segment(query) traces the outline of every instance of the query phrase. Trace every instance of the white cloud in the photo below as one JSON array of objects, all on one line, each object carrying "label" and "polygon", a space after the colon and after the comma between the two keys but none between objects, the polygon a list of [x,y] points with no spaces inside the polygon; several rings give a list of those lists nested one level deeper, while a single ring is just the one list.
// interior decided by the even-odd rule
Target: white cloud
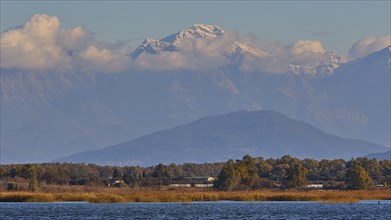
[{"label": "white cloud", "polygon": [[[320,41],[299,40],[289,45],[283,45],[277,42],[263,42],[254,34],[250,33],[242,36],[234,32],[226,32],[220,37],[212,39],[183,39],[174,43],[175,51],[163,51],[156,55],[143,53],[134,60],[127,56],[130,51],[125,41],[115,44],[100,42],[94,39],[93,35],[82,26],[67,29],[61,28],[61,23],[57,17],[44,14],[33,15],[24,25],[6,31],[1,34],[1,68],[17,68],[37,70],[78,70],[94,72],[118,72],[135,69],[142,70],[164,71],[191,70],[201,71],[218,69],[233,62],[239,65],[239,69],[246,72],[279,73],[288,73],[290,64],[299,65],[310,65],[330,62],[330,59]],[[367,51],[383,45],[384,38],[372,40],[372,38],[356,44]],[[269,51],[263,51],[258,48],[267,47]],[[238,58],[236,53],[243,52],[242,56]],[[244,47],[236,49],[237,44]],[[252,56],[259,52],[259,56]]]},{"label": "white cloud", "polygon": [[314,53],[324,53],[325,51],[320,41],[301,40],[299,40],[294,43],[294,44],[290,46],[290,52],[293,54]]},{"label": "white cloud", "polygon": [[349,57],[353,59],[360,58],[358,57],[363,57],[371,53],[375,52],[384,48],[390,45],[391,45],[391,35],[387,35],[382,37],[378,38],[374,36],[370,36],[361,40],[358,41],[353,44],[348,53]]},{"label": "white cloud", "polygon": [[45,14],[35,14],[24,25],[2,32],[1,37],[1,68],[16,68],[38,70],[68,70],[77,67],[84,69],[102,71],[108,71],[110,67],[114,72],[122,68],[124,60],[120,50],[121,49],[111,50],[99,47],[101,45],[105,45],[94,40],[91,33],[87,31],[84,27],[79,26],[69,29],[62,29],[59,18]]},{"label": "white cloud", "polygon": [[[261,57],[257,59],[249,59],[242,63],[241,70],[246,71],[257,71],[265,73],[286,73],[290,71],[290,64],[307,66],[305,65],[317,65],[331,61],[330,56],[326,52],[326,50],[323,46],[320,41],[304,40],[299,40],[291,44],[287,45],[283,45],[278,42],[265,42],[261,43],[258,47],[269,48],[270,52],[267,56]],[[253,40],[249,42],[255,42]]]},{"label": "white cloud", "polygon": [[104,48],[98,48],[92,45],[80,53],[78,58],[80,63],[80,69],[88,71],[94,71],[99,70],[99,71],[108,73],[111,72],[119,72],[125,70],[127,65],[126,64],[130,61],[129,57],[124,54]]},{"label": "white cloud", "polygon": [[236,38],[235,34],[231,34],[226,32],[223,36],[215,39],[182,40],[175,43],[176,51],[170,51],[162,52],[157,55],[143,53],[136,59],[134,64],[140,69],[159,71],[166,70],[179,70],[183,69],[190,70],[204,70],[217,68],[225,65],[229,63],[228,59],[224,54],[227,46],[233,43]]},{"label": "white cloud", "polygon": [[12,68],[39,69],[50,69],[60,65],[65,66],[69,65],[70,59],[66,57],[66,51],[63,51],[61,47],[57,45],[60,23],[57,17],[51,17],[47,15],[33,15],[23,26],[3,32],[1,36],[1,51],[2,49],[1,58],[1,67]]},{"label": "white cloud", "polygon": [[293,44],[284,46],[275,42],[268,45],[273,47],[273,51],[269,53],[264,51],[258,56],[248,55],[255,52],[261,42],[254,34],[248,34],[241,38],[237,33],[225,32],[223,36],[213,39],[184,40],[174,43],[176,48],[175,51],[165,51],[154,54],[144,53],[135,59],[134,63],[140,70],[149,70],[158,71],[171,70],[169,71],[186,69],[191,70],[207,70],[216,69],[231,63],[230,56],[236,56],[229,53],[235,53],[235,46],[239,45],[238,42],[243,42],[241,45],[249,49],[253,47],[252,51],[244,52],[236,63],[241,71],[248,72],[277,73],[286,73],[290,71],[290,64],[301,65],[305,65],[320,64],[330,62],[330,57],[325,53],[326,51],[319,41],[299,40]]},{"label": "white cloud", "polygon": [[288,64],[301,65],[318,65],[324,63],[330,62],[331,60],[329,55],[327,55],[326,50],[323,46],[320,41],[304,40],[299,40],[294,43],[286,46],[281,49],[277,50],[280,56],[284,58]]}]

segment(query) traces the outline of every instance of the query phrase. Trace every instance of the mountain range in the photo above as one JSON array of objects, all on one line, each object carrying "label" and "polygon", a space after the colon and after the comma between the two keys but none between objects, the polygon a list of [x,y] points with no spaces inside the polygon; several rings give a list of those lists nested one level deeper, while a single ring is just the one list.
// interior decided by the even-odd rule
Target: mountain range
[{"label": "mountain range", "polygon": [[123,143],[98,150],[79,153],[58,161],[119,165],[136,165],[147,166],[159,163],[176,163],[195,162],[200,163],[225,161],[229,159],[238,159],[247,154],[254,156],[272,157],[276,158],[289,155],[301,158],[328,159],[334,159],[338,158],[347,159],[360,156],[375,151],[385,151],[386,147],[358,140],[341,138],[321,131],[306,123],[294,120],[274,111],[242,111],[225,114],[205,117],[188,124],[165,130],[160,131]]},{"label": "mountain range", "polygon": [[379,153],[372,153],[364,156],[370,159],[374,158],[380,161],[381,160],[391,160],[391,152],[390,150],[385,152]]},{"label": "mountain range", "polygon": [[[189,28],[179,32],[157,40],[150,38],[147,39],[128,56],[136,59],[141,56],[171,54],[176,52],[189,56],[195,55],[186,53],[189,48],[193,51],[202,52],[201,56],[208,56],[208,53],[217,54],[227,59],[225,65],[237,67],[244,66],[249,62],[253,61],[258,62],[258,59],[266,58],[267,61],[287,59],[275,52],[255,47],[243,42],[239,42],[235,40],[227,40],[223,37],[227,38],[223,29],[215,25],[194,24]],[[318,51],[317,55],[320,59],[305,65],[296,63],[299,61],[292,60],[292,63],[280,64],[281,65],[287,65],[286,71],[297,74],[306,74],[315,75],[332,74],[335,68],[347,62],[345,59],[333,52]]]},{"label": "mountain range", "polygon": [[[1,68],[1,163],[29,162],[42,162],[84,151],[90,151],[128,141],[152,132],[189,123],[201,117],[243,110],[268,110],[277,111],[293,119],[308,123],[328,133],[342,137],[360,139],[390,147],[390,46],[360,59],[348,61],[332,52],[318,51],[311,53],[312,61],[304,63],[290,56],[301,51],[289,49],[286,55],[234,40],[230,42],[230,36],[222,29],[214,25],[194,25],[190,28],[158,40],[148,39],[128,55],[129,62],[138,63],[138,67],[118,73],[103,73],[78,70],[64,71],[49,70],[45,71]],[[157,64],[158,68],[142,68],[152,64]],[[71,51],[68,56],[74,56],[78,51]],[[283,68],[275,72],[275,66]],[[212,63],[219,65],[207,66]],[[371,152],[381,152],[375,149]]]}]

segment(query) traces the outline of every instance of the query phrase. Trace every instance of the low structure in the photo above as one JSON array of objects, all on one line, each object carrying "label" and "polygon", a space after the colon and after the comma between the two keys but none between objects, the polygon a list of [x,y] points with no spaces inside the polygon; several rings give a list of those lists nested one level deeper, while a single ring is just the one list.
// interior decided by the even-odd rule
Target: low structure
[{"label": "low structure", "polygon": [[127,185],[125,183],[122,179],[111,179],[108,184],[108,187],[115,187],[119,188]]},{"label": "low structure", "polygon": [[202,188],[207,187],[212,187],[213,185],[213,181],[216,179],[213,177],[187,177],[183,179],[175,181],[176,180],[172,180],[172,183],[168,185],[171,187],[198,187]]},{"label": "low structure", "polygon": [[323,188],[323,184],[309,184],[305,186],[305,188],[314,189],[322,189]]},{"label": "low structure", "polygon": [[169,187],[179,187],[177,188],[184,187],[195,187],[202,188],[213,187],[213,184],[170,184]]}]

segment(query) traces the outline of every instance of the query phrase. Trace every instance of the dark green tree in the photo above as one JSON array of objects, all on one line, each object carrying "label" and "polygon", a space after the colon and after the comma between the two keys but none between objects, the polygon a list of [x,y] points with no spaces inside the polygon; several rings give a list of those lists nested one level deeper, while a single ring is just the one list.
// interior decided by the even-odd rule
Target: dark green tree
[{"label": "dark green tree", "polygon": [[385,161],[380,161],[379,164],[381,166],[382,172],[382,181],[384,185],[386,185],[390,186],[391,184],[391,160],[383,160]]},{"label": "dark green tree", "polygon": [[122,169],[118,167],[115,167],[113,171],[113,178],[116,179],[121,179],[123,175],[122,173]]},{"label": "dark green tree", "polygon": [[132,184],[132,185],[136,183],[140,180],[142,179],[143,172],[141,167],[137,166],[133,166],[131,167],[126,167],[124,168],[123,179],[126,184]]},{"label": "dark green tree", "polygon": [[7,185],[7,190],[11,191],[12,190],[18,190],[19,187],[17,183],[13,182],[9,182]]},{"label": "dark green tree", "polygon": [[231,191],[239,184],[240,178],[240,174],[236,171],[235,167],[235,163],[233,160],[229,160],[223,167],[220,172],[218,176],[216,181],[214,183],[214,187],[220,190]]},{"label": "dark green tree", "polygon": [[356,190],[361,189],[367,189],[371,184],[372,186],[372,180],[368,173],[357,161],[354,160],[350,161],[350,162],[348,170],[346,172],[345,182],[348,188],[348,189],[352,189]]},{"label": "dark green tree", "polygon": [[238,160],[235,162],[232,160],[230,160],[225,164],[220,172],[214,185],[216,189],[229,191],[237,189],[243,189],[254,188],[258,183],[259,177],[257,164],[257,160],[248,155],[245,155],[242,160]]},{"label": "dark green tree", "polygon": [[259,179],[259,177],[257,163],[256,159],[248,155],[245,155],[242,160],[237,163],[238,170],[240,174],[241,182],[242,185],[246,187],[252,188],[258,183]]},{"label": "dark green tree", "polygon": [[2,166],[0,166],[0,177],[1,179],[4,175],[5,176],[9,175],[8,171]]},{"label": "dark green tree", "polygon": [[258,172],[260,177],[270,177],[271,175],[271,171],[273,167],[266,161],[265,161],[262,157],[258,159],[257,168],[258,166]]},{"label": "dark green tree", "polygon": [[306,178],[308,171],[302,164],[301,162],[293,162],[295,163],[291,164],[287,171],[287,175],[285,179],[283,181],[283,187],[288,188],[299,188],[303,187],[306,183]]},{"label": "dark green tree", "polygon": [[319,162],[313,159],[309,159],[307,158],[302,161],[303,165],[308,171],[308,178],[318,178],[319,176],[319,169],[318,171],[319,166]]},{"label": "dark green tree", "polygon": [[36,171],[36,169],[34,165],[27,165],[28,167],[28,171],[30,179],[28,187],[29,190],[33,192],[37,192],[39,189],[39,184],[38,177]]},{"label": "dark green tree", "polygon": [[9,172],[11,177],[15,177],[20,174],[21,168],[21,166],[17,164],[15,165],[11,165],[10,171]]},{"label": "dark green tree", "polygon": [[161,163],[159,164],[155,167],[153,174],[152,172],[152,176],[154,177],[159,178],[165,177],[169,177],[166,167],[166,166]]}]

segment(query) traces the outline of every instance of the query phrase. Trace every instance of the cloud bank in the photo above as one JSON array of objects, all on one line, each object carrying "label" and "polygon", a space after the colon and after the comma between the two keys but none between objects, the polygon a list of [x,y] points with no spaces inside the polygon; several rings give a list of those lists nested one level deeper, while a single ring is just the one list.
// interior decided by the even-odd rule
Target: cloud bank
[{"label": "cloud bank", "polygon": [[353,59],[359,58],[382,49],[390,45],[391,45],[391,35],[388,35],[378,38],[374,36],[371,36],[358,41],[353,44],[348,53],[349,57]]},{"label": "cloud bank", "polygon": [[227,47],[238,39],[237,34],[227,32],[220,37],[212,39],[199,39],[195,40],[187,39],[174,43],[175,50],[162,51],[157,55],[144,53],[135,59],[133,65],[141,69],[154,70],[152,71],[167,70],[179,70],[183,69],[192,70],[208,70],[220,67],[229,64],[229,57],[226,57]]},{"label": "cloud bank", "polygon": [[300,40],[290,45],[274,45],[273,51],[267,51],[257,48],[257,40],[254,36],[246,35],[243,37],[236,33],[225,32],[223,36],[214,39],[180,40],[172,45],[153,43],[153,45],[163,45],[163,47],[170,48],[166,50],[159,48],[158,54],[152,53],[143,53],[134,60],[133,65],[140,69],[156,71],[173,70],[194,70],[198,71],[218,69],[232,64],[238,66],[239,70],[246,72],[279,73],[285,73],[289,72],[291,64],[298,65],[317,65],[322,63],[331,62],[330,57],[325,53],[325,49],[319,41]]},{"label": "cloud bank", "polygon": [[62,37],[64,37],[64,43],[70,45],[89,34],[82,27],[78,27],[68,30],[60,30],[60,20],[56,17],[51,17],[47,15],[33,15],[23,26],[14,28],[4,32],[1,36],[1,47],[2,51],[1,56],[1,63],[2,67],[11,68],[38,69],[50,69],[56,66],[68,66],[70,61],[69,57],[66,56],[66,52],[61,48],[60,44],[63,44]]},{"label": "cloud bank", "polygon": [[73,69],[77,67],[87,71],[117,71],[123,69],[126,56],[120,53],[120,50],[107,49],[94,39],[91,33],[81,26],[68,29],[61,28],[60,20],[56,17],[45,14],[35,14],[24,25],[4,31],[1,35],[1,68],[16,68],[36,70],[51,70],[55,69],[64,71]]},{"label": "cloud bank", "polygon": [[290,52],[293,54],[312,53],[324,53],[325,51],[320,41],[301,40],[297,40],[290,48]]},{"label": "cloud bank", "polygon": [[[160,50],[158,54],[144,53],[134,59],[129,56],[130,50],[127,41],[114,44],[97,41],[92,34],[83,25],[68,29],[62,28],[58,17],[45,14],[35,14],[25,24],[5,31],[1,33],[1,68],[16,68],[43,71],[67,71],[71,70],[108,73],[135,70],[169,71],[186,70],[200,71],[217,69],[234,64],[242,71],[247,72],[280,73],[288,73],[292,65],[307,66],[321,65],[332,61],[320,41],[314,40],[299,40],[289,45],[284,45],[274,42],[266,46],[268,50],[257,49],[264,46],[255,34],[249,33],[243,36],[233,32],[226,32],[221,36],[214,38],[193,40],[186,39],[173,43],[168,49]],[[349,51],[349,57],[357,58],[386,47],[390,44],[390,35],[379,38],[371,37],[356,42]]]}]

